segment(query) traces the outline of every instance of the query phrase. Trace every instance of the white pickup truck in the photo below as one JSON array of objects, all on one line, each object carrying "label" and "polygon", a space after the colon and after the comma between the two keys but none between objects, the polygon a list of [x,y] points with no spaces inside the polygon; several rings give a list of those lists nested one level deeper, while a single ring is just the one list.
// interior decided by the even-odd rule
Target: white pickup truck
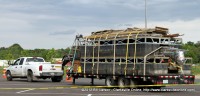
[{"label": "white pickup truck", "polygon": [[45,60],[43,58],[39,57],[20,57],[22,58],[18,58],[14,63],[15,64],[10,64],[10,65],[6,70],[6,76],[8,81],[12,81],[13,78],[27,78],[28,82],[31,82],[36,79],[44,79],[51,78],[52,82],[60,82],[62,79],[63,74],[62,65],[60,64],[52,64],[49,62],[45,62]]}]

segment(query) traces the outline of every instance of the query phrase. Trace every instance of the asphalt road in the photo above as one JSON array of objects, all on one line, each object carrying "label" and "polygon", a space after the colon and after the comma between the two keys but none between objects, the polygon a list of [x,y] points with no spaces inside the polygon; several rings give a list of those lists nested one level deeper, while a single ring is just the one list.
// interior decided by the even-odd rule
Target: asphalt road
[{"label": "asphalt road", "polygon": [[[77,79],[76,82],[76,86],[75,86],[68,82],[64,81],[57,83],[52,82],[49,80],[39,80],[35,82],[29,82],[28,83],[26,79],[15,79],[12,81],[6,81],[5,79],[1,78],[0,79],[0,96],[47,96],[199,96],[200,92],[200,85],[196,84],[197,85],[184,85],[168,86],[161,89],[160,90],[156,89],[145,89],[145,91],[141,91],[141,89],[119,89],[113,88],[115,89],[103,88],[93,88],[89,87],[90,85],[90,79]],[[94,80],[95,86],[103,86],[104,84],[104,80],[100,80],[96,79]],[[200,82],[199,78],[196,82]]]}]

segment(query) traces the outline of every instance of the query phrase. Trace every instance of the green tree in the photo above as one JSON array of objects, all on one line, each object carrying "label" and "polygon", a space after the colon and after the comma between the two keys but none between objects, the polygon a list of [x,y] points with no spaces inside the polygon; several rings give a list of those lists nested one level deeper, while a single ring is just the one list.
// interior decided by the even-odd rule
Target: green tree
[{"label": "green tree", "polygon": [[54,48],[50,49],[24,49],[18,44],[15,44],[11,45],[11,46],[7,48],[5,47],[1,47],[0,50],[0,59],[4,60],[5,59],[7,60],[16,59],[20,57],[27,57],[25,56],[34,57],[43,57],[45,60],[50,61],[51,61],[52,58],[61,58],[66,54],[69,52],[69,48],[63,49],[63,48],[55,50]]},{"label": "green tree", "polygon": [[46,57],[46,61],[51,61],[53,59],[51,58],[55,58],[54,57],[56,53],[55,54],[55,49],[53,48],[47,52]]},{"label": "green tree", "polygon": [[183,45],[183,49],[187,50],[185,55],[187,56],[185,57],[192,57],[193,59],[193,63],[199,63],[200,61],[200,57],[199,59],[200,55],[200,47],[198,47],[198,42],[196,43],[190,41],[184,44]]},{"label": "green tree", "polygon": [[5,60],[8,60],[7,64],[10,64],[11,60],[15,59],[14,58],[14,56],[10,53],[9,53],[5,55]]},{"label": "green tree", "polygon": [[27,50],[22,50],[21,52],[21,56],[25,57],[28,56],[29,56],[29,54]]}]

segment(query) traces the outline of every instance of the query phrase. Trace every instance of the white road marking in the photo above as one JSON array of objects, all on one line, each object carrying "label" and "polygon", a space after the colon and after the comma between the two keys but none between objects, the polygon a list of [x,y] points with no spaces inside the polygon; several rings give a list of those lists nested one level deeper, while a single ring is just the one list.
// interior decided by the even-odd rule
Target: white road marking
[{"label": "white road marking", "polygon": [[25,90],[17,92],[15,92],[19,94],[20,93],[29,92],[27,91],[35,90],[33,89],[27,89],[29,90]]}]

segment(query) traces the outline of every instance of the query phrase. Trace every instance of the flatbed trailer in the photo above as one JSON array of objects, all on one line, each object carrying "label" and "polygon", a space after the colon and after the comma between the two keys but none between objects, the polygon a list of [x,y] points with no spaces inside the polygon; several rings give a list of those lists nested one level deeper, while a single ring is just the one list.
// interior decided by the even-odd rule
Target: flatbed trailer
[{"label": "flatbed trailer", "polygon": [[152,29],[130,28],[123,30],[107,30],[94,32],[89,36],[84,37],[81,35],[77,35],[73,45],[70,52],[63,60],[65,63],[71,61],[72,65],[70,69],[66,74],[70,77],[74,77],[73,82],[75,85],[75,79],[80,78],[90,78],[93,85],[94,78],[105,79],[105,84],[108,86],[117,86],[121,87],[139,85],[147,85],[182,84],[194,84],[195,76],[191,72],[191,58],[184,58],[184,49],[181,49],[182,39],[178,37],[181,35],[177,34],[169,34],[167,28],[157,27]]}]

